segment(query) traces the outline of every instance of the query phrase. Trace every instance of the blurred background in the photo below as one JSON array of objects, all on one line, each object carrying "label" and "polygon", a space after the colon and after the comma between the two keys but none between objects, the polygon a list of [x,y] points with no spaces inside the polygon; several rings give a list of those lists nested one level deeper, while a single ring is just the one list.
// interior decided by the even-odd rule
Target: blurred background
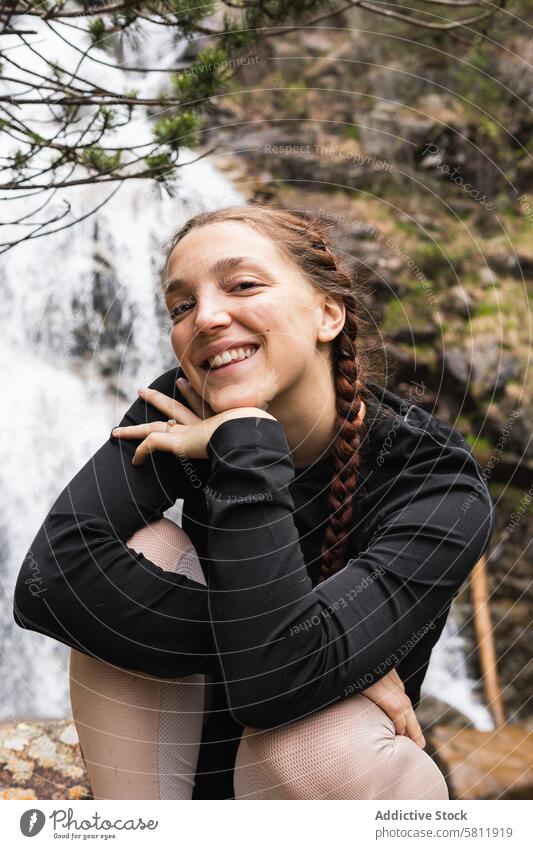
[{"label": "blurred background", "polygon": [[470,580],[461,590],[429,666],[418,715],[456,798],[532,797],[531,537],[533,497],[531,327],[530,301],[533,272],[533,12],[530,0],[496,3],[378,2],[210,3],[129,3],[114,13],[103,3],[27,4],[0,12],[0,149],[2,213],[0,272],[4,388],[0,514],[2,594],[0,776],[7,793],[28,792],[36,779],[23,760],[32,739],[46,739],[32,759],[45,770],[45,749],[57,773],[55,787],[83,786],[83,773],[57,778],[74,751],[68,690],[68,648],[50,639],[18,628],[11,618],[13,587],[22,559],[57,494],[104,440],[143,386],[175,363],[157,277],[164,240],[193,213],[257,199],[312,212],[331,223],[331,234],[345,261],[364,282],[365,304],[381,330],[388,386],[465,434],[486,476],[496,511],[495,528],[478,583],[477,609]]}]

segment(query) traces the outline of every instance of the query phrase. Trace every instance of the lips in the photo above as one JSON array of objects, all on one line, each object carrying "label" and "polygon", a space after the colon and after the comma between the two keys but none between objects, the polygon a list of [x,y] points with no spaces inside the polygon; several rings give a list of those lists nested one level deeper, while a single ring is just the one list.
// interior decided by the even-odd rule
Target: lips
[{"label": "lips", "polygon": [[[247,343],[242,343],[229,345],[222,349],[209,354],[200,364],[201,368],[208,371],[215,370],[230,365],[235,362],[242,362],[246,359],[250,359],[255,353],[259,347],[258,342],[249,342]],[[240,358],[236,359],[234,358],[223,366],[210,365],[209,360],[217,356],[223,355],[224,353],[241,348],[243,351],[247,349],[252,349],[252,353],[250,357],[245,357],[241,360]]]},{"label": "lips", "polygon": [[195,362],[201,368],[210,369],[209,361],[211,358],[230,350],[233,348],[255,348],[259,345],[259,341],[257,337],[250,339],[231,339],[231,337],[214,342],[210,345],[206,345],[204,356],[202,360],[195,358]]},{"label": "lips", "polygon": [[[208,371],[208,376],[212,376],[221,373],[229,373],[229,371],[234,370],[238,367],[252,360],[260,349],[260,347],[256,346],[254,351],[251,356],[241,360],[237,359],[232,360],[230,363],[217,367],[211,367],[207,365],[206,371]],[[202,363],[202,368],[206,368],[205,367]]]}]

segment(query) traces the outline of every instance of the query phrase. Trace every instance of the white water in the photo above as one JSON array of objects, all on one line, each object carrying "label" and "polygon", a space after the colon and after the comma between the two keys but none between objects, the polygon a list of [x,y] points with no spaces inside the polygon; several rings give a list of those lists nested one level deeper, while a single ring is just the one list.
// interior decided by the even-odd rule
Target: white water
[{"label": "white water", "polygon": [[477,730],[490,730],[494,728],[494,723],[489,710],[479,699],[474,689],[474,682],[468,677],[465,659],[465,647],[453,608],[440,638],[433,650],[421,691],[422,696],[427,693],[452,706],[465,715]]},{"label": "white water", "polygon": [[[29,547],[50,506],[64,486],[98,448],[135,397],[136,386],[145,385],[176,362],[168,338],[170,326],[158,305],[157,278],[161,242],[191,215],[199,211],[224,206],[244,199],[206,158],[179,171],[179,185],[175,198],[159,193],[151,184],[127,181],[95,217],[52,236],[23,243],[1,256],[0,269],[4,411],[0,420],[2,452],[0,468],[2,562],[0,566],[2,626],[0,668],[4,694],[0,708],[0,719],[71,716],[68,689],[68,648],[51,639],[17,627],[12,620],[12,596],[17,573]],[[488,712],[477,702],[465,671],[463,651],[453,622],[449,622],[433,654],[424,689],[460,709],[479,728],[492,727]],[[159,28],[155,34],[147,30],[144,53],[128,59],[154,67],[159,60],[166,67],[178,59],[181,49],[164,41]],[[139,76],[92,65],[90,77],[120,91],[134,86],[147,92],[161,81],[147,74],[141,86]],[[77,217],[92,209],[109,195],[110,186],[88,186],[63,190],[55,200],[68,199]],[[72,52],[45,30],[32,40],[44,54],[56,56],[66,68],[73,66]],[[121,141],[134,137],[136,145],[150,138],[149,121],[142,119],[120,132]],[[11,220],[33,208],[30,200],[17,199],[4,205],[3,218]],[[20,65],[37,68],[40,62],[13,41]],[[102,312],[95,311],[93,295],[103,279]],[[17,227],[4,228],[3,240],[17,236]],[[198,153],[184,150],[179,161],[190,162]],[[36,107],[36,119],[43,116]]]}]

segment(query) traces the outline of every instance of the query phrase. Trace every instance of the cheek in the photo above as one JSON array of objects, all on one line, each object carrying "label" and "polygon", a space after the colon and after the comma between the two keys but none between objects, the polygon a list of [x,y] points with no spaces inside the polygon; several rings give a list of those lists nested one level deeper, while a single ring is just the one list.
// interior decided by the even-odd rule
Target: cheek
[{"label": "cheek", "polygon": [[233,319],[246,328],[250,329],[259,334],[264,333],[270,329],[271,325],[277,323],[276,310],[274,306],[267,302],[263,302],[247,303],[243,300],[242,306],[233,312]]},{"label": "cheek", "polygon": [[285,298],[272,301],[257,301],[253,304],[244,304],[238,314],[234,313],[234,318],[242,327],[263,336],[266,344],[268,365],[267,372],[269,379],[277,385],[301,374],[313,359],[315,352],[315,345],[310,335],[310,326],[311,316],[307,305],[303,300],[299,305],[289,299]]},{"label": "cheek", "polygon": [[291,360],[294,366],[303,365],[309,357],[313,356],[315,346],[311,338],[310,321],[309,313],[303,304],[299,307],[294,302],[288,301],[283,303],[277,303],[262,312],[260,317],[269,349],[272,354],[278,353],[286,364],[287,359]]},{"label": "cheek", "polygon": [[266,301],[257,301],[253,304],[243,304],[242,309],[234,313],[234,319],[243,327],[258,335],[263,336],[272,354],[278,346],[281,350],[287,344],[291,344],[295,332],[292,319],[292,308],[290,303],[285,303],[278,300],[271,302]]},{"label": "cheek", "polygon": [[170,335],[171,344],[178,360],[183,359],[187,354],[188,348],[190,345],[190,335],[183,332],[183,327],[177,324],[172,327]]}]

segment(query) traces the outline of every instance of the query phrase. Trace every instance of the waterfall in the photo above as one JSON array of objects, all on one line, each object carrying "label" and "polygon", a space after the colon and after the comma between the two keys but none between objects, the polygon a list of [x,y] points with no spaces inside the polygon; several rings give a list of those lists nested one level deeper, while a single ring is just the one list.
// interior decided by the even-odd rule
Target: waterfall
[{"label": "waterfall", "polygon": [[[118,183],[63,188],[54,198],[56,205],[67,199],[76,218],[84,216],[113,194],[94,216],[55,234],[23,242],[2,255],[0,275],[4,401],[1,425],[4,454],[0,475],[3,502],[0,522],[2,594],[0,601],[2,628],[0,667],[3,689],[0,719],[70,716],[68,673],[69,649],[55,640],[17,627],[12,616],[12,600],[15,580],[30,543],[59,492],[107,438],[135,397],[137,386],[147,385],[177,362],[170,344],[170,324],[156,280],[164,240],[192,214],[245,200],[207,158],[194,162],[199,152],[185,148],[180,152],[178,178],[173,195],[146,181],[127,180],[112,194]],[[132,56],[125,46],[125,62],[153,67],[175,65],[186,44],[173,44],[165,29],[145,24],[141,51]],[[92,81],[120,91],[133,87],[149,97],[161,83],[163,74],[138,75],[89,63]],[[46,27],[32,19],[32,28],[40,31],[30,40],[36,49],[71,69],[79,56]],[[114,144],[151,139],[149,119],[137,119],[118,131]],[[16,51],[18,65],[45,72],[45,64],[13,37],[4,36],[3,46]],[[40,205],[21,196],[4,203],[3,219],[12,221]],[[22,225],[3,226],[2,241],[13,240],[28,232]],[[35,130],[44,116],[42,106],[35,107]],[[78,30],[69,30],[68,36],[85,45]],[[13,146],[12,140],[4,137],[0,153]],[[100,58],[110,61],[109,55],[98,52]]]},{"label": "waterfall", "polygon": [[[2,593],[0,599],[2,630],[0,669],[4,694],[0,710],[0,719],[70,717],[68,670],[69,649],[57,641],[16,626],[12,617],[12,599],[16,576],[32,540],[57,495],[102,443],[136,397],[136,387],[148,384],[176,362],[169,340],[170,326],[156,285],[162,242],[192,214],[245,200],[207,158],[196,162],[197,152],[183,149],[178,163],[192,163],[180,169],[173,197],[152,184],[133,180],[124,182],[107,203],[81,223],[48,236],[23,242],[3,255],[0,270],[4,404],[0,426],[3,449],[0,477],[3,502],[0,521]],[[450,619],[432,656],[424,688],[461,709],[479,729],[487,726],[487,712],[476,702],[465,670],[463,649]],[[138,65],[175,64],[186,44],[172,44],[167,33],[145,24],[142,51],[126,57]],[[134,86],[144,95],[155,92],[163,75],[136,75],[113,68],[92,65],[90,78],[120,92]],[[60,190],[55,201],[67,200],[77,218],[100,206],[116,185],[83,185]],[[52,32],[33,18],[30,24],[39,31],[30,41],[45,55],[52,56],[71,69],[79,57]],[[45,70],[44,64],[12,37],[4,36],[3,46],[17,51],[17,61],[24,67]],[[150,139],[150,121],[138,118],[119,131],[117,141]],[[31,200],[18,197],[8,203],[2,218],[12,220],[34,208]],[[4,227],[4,241],[26,231],[21,225]],[[68,34],[84,46],[80,32],[72,29]],[[35,106],[36,131],[44,108]],[[2,141],[1,153],[12,145],[9,139]]]},{"label": "waterfall", "polygon": [[[1,425],[4,455],[0,470],[0,483],[3,501],[1,520],[3,594],[0,602],[3,627],[0,666],[4,694],[1,719],[19,716],[61,716],[68,712],[68,648],[48,638],[16,627],[11,612],[14,583],[27,549],[58,493],[106,439],[136,396],[136,387],[146,385],[177,362],[170,344],[170,323],[163,312],[162,297],[158,292],[156,271],[161,258],[160,241],[194,212],[243,200],[205,159],[183,171],[182,198],[156,197],[149,186],[132,181],[124,186],[98,214],[97,219],[45,239],[24,243],[3,255],[1,275],[3,340],[1,346],[4,380],[4,401]],[[93,187],[76,200],[80,208],[92,205],[100,187]]]},{"label": "waterfall", "polygon": [[473,727],[479,730],[493,730],[494,723],[489,710],[479,699],[474,687],[475,682],[468,676],[465,657],[465,642],[462,636],[457,612],[453,605],[442,633],[432,652],[430,662],[421,689],[421,694],[429,694],[455,708],[470,720]]}]

